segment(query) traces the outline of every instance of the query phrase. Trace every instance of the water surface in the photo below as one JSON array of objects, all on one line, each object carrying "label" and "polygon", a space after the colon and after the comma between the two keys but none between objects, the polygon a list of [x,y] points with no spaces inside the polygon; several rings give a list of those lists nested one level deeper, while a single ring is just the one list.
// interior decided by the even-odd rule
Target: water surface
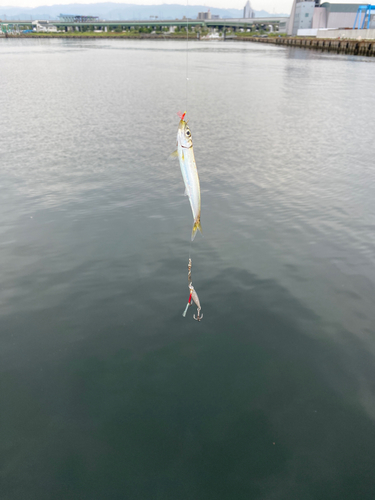
[{"label": "water surface", "polygon": [[[240,42],[189,42],[187,59],[185,41],[77,40],[5,40],[0,40],[0,129],[1,189],[0,232],[0,418],[1,498],[8,500],[81,499],[189,499],[335,500],[375,498],[375,390],[374,383],[375,201],[373,129],[368,121],[375,111],[375,59]],[[192,246],[192,278],[202,302],[203,322],[181,317],[188,298],[187,269],[192,219],[178,164],[166,158],[175,148],[179,111],[187,110],[202,188],[202,224],[204,237],[197,236]],[[186,62],[189,76],[186,102]]]}]

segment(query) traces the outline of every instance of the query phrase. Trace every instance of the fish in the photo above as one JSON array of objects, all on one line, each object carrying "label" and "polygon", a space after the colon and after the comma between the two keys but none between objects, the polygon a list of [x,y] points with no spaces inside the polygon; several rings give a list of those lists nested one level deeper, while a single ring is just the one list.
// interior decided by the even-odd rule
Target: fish
[{"label": "fish", "polygon": [[198,229],[202,234],[201,221],[201,203],[200,184],[194,153],[191,132],[186,121],[184,120],[186,113],[178,113],[180,119],[177,136],[177,149],[171,156],[178,157],[185,186],[185,193],[189,198],[194,221],[191,238],[193,242]]}]

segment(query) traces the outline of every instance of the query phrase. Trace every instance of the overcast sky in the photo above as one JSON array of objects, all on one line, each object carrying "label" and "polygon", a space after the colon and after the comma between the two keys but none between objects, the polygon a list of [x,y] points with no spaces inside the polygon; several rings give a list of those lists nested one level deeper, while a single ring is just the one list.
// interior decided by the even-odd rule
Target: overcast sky
[{"label": "overcast sky", "polygon": [[[175,4],[188,5],[203,5],[221,8],[235,8],[242,9],[247,0],[166,0],[137,0],[121,1],[111,0],[117,3],[123,3],[143,5]],[[33,7],[45,5],[53,5],[79,3],[85,4],[94,3],[101,3],[91,0],[0,0],[0,6],[25,7]],[[269,12],[288,13],[290,12],[293,0],[250,0],[251,6],[256,10],[265,10]],[[330,3],[357,3],[357,0],[342,0],[336,1],[334,0]]]}]

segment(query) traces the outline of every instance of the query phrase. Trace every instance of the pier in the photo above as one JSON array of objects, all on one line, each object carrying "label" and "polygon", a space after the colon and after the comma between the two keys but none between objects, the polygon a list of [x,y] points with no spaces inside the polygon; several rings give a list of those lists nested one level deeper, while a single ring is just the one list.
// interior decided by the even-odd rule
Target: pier
[{"label": "pier", "polygon": [[234,39],[240,41],[246,41],[272,44],[280,46],[288,46],[332,52],[339,54],[348,54],[366,56],[375,56],[375,40],[345,40],[326,38],[328,39],[319,39],[287,37],[271,37],[267,38],[255,37],[238,37]]}]

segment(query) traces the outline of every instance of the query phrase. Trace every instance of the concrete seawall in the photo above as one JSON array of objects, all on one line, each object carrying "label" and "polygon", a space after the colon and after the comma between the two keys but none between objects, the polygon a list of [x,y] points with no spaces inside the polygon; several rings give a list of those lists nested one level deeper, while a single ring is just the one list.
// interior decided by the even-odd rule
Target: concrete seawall
[{"label": "concrete seawall", "polygon": [[375,29],[321,29],[317,31],[316,37],[326,39],[324,38],[336,39],[334,38],[348,39],[360,41],[362,40],[364,41],[375,40]]},{"label": "concrete seawall", "polygon": [[337,53],[367,56],[375,56],[375,40],[365,40],[361,41],[355,40],[324,39],[290,38],[270,38],[248,37],[238,37],[237,41],[246,41],[264,43],[268,43],[281,46],[289,46],[319,50]]}]

